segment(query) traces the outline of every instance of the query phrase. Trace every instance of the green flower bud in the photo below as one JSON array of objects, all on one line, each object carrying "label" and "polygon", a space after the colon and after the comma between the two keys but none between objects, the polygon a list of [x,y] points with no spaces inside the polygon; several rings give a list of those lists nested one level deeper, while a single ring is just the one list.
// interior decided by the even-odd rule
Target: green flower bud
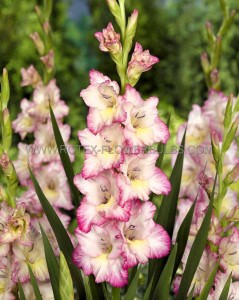
[{"label": "green flower bud", "polygon": [[238,127],[239,123],[239,117],[237,117],[235,121],[233,123],[226,138],[224,144],[223,142],[222,151],[225,153],[230,147],[232,142],[235,137]]},{"label": "green flower bud", "polygon": [[7,108],[5,108],[3,112],[2,118],[3,122],[2,138],[3,148],[6,152],[7,151],[10,149],[12,141],[12,129],[10,117],[9,112]]},{"label": "green flower bud", "polygon": [[128,55],[132,47],[133,38],[134,38],[136,32],[138,16],[138,11],[135,9],[132,14],[129,18],[128,20],[128,24],[126,30],[125,40],[124,45],[124,51],[125,55]]},{"label": "green flower bud", "polygon": [[3,71],[2,81],[1,88],[1,100],[2,110],[3,110],[7,107],[10,95],[10,90],[9,86],[8,73],[6,68],[4,68]]},{"label": "green flower bud", "polygon": [[213,69],[210,75],[210,78],[212,83],[212,87],[217,90],[219,89],[220,85],[220,78],[218,69]]},{"label": "green flower bud", "polygon": [[230,95],[230,96],[228,100],[225,113],[224,122],[224,126],[225,128],[229,128],[230,125],[232,121],[232,115],[233,99],[233,95]]},{"label": "green flower bud", "polygon": [[51,15],[52,11],[53,1],[51,0],[44,0],[44,15],[47,21],[48,21]]},{"label": "green flower bud", "polygon": [[214,49],[212,61],[212,67],[213,69],[218,67],[221,55],[222,42],[222,38],[221,36],[217,36],[216,39],[214,47]]},{"label": "green flower bud", "polygon": [[212,151],[215,162],[218,162],[219,160],[220,155],[219,140],[216,132],[214,130],[211,134],[211,141]]},{"label": "green flower bud", "polygon": [[34,32],[34,33],[30,35],[30,37],[33,41],[37,50],[38,51],[40,55],[44,55],[45,51],[45,47],[43,42],[38,33],[39,32]]},{"label": "green flower bud", "polygon": [[226,176],[223,182],[227,187],[229,186],[237,180],[238,180],[239,174],[239,163],[237,163],[237,164]]},{"label": "green flower bud", "polygon": [[210,72],[210,65],[207,53],[205,52],[204,51],[201,55],[201,63],[204,73],[207,74]]},{"label": "green flower bud", "polygon": [[123,21],[122,19],[120,7],[116,0],[106,0],[106,2],[110,10],[110,11],[115,18],[117,23],[121,29],[122,25],[123,27]]},{"label": "green flower bud", "polygon": [[207,36],[210,43],[211,44],[213,45],[216,38],[212,30],[212,26],[211,22],[207,21],[205,25],[206,26]]},{"label": "green flower bud", "polygon": [[220,0],[220,3],[222,11],[225,17],[226,16],[227,17],[229,13],[227,1],[225,0]]}]

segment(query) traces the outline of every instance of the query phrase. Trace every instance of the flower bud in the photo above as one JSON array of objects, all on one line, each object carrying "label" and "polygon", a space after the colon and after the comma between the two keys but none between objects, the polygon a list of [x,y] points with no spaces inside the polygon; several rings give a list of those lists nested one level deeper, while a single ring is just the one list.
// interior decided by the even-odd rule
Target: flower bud
[{"label": "flower bud", "polygon": [[45,51],[45,47],[43,42],[38,33],[39,32],[35,32],[31,34],[30,37],[33,41],[36,47],[36,48],[40,55],[43,55]]},{"label": "flower bud", "polygon": [[106,0],[106,2],[110,10],[110,11],[115,18],[117,23],[121,29],[122,25],[123,27],[123,23],[121,15],[121,11],[119,5],[116,0]]},{"label": "flower bud", "polygon": [[22,79],[21,86],[32,86],[34,88],[42,83],[41,77],[40,76],[36,69],[35,69],[33,65],[32,65],[27,69],[22,68],[21,71]]},{"label": "flower bud", "polygon": [[53,71],[54,67],[54,54],[53,50],[50,50],[48,54],[44,56],[43,56],[40,58],[46,67],[48,73],[51,73]]},{"label": "flower bud", "polygon": [[211,78],[212,85],[214,89],[218,89],[218,88],[220,84],[220,78],[218,69],[213,69],[210,75],[210,80]]},{"label": "flower bud", "polygon": [[217,133],[214,131],[212,131],[211,134],[211,139],[212,151],[215,162],[218,162],[219,160],[220,152],[219,143],[219,139]]},{"label": "flower bud", "polygon": [[238,116],[233,123],[229,131],[229,133],[228,133],[224,143],[222,147],[222,151],[225,153],[230,147],[234,138],[235,138],[236,133],[238,128],[239,122],[239,116]]},{"label": "flower bud", "polygon": [[1,95],[2,109],[5,109],[7,106],[9,100],[10,94],[9,82],[8,77],[8,73],[6,68],[4,68],[3,71],[2,81],[1,88]]},{"label": "flower bud", "polygon": [[239,163],[237,163],[237,164],[226,176],[224,180],[225,181],[223,181],[226,186],[229,186],[237,180],[239,179],[238,176],[239,178]]},{"label": "flower bud", "polygon": [[110,52],[113,56],[118,56],[122,51],[122,46],[120,40],[120,34],[115,32],[114,28],[112,24],[113,23],[109,23],[107,27],[104,30],[103,28],[103,32],[99,32],[95,33],[95,37],[97,38],[100,43],[99,47],[102,51],[106,52]]},{"label": "flower bud", "polygon": [[137,42],[132,56],[131,62],[130,60],[127,71],[127,73],[130,85],[133,86],[136,84],[140,77],[142,73],[147,71],[151,69],[153,65],[159,62],[159,60],[157,57],[150,55],[149,50],[143,51],[143,50],[142,46],[138,43]]},{"label": "flower bud", "polygon": [[3,129],[2,131],[3,149],[7,151],[9,150],[11,145],[12,139],[12,129],[10,117],[9,112],[7,108],[5,108],[3,112]]},{"label": "flower bud", "polygon": [[201,55],[201,62],[203,70],[205,74],[208,74],[210,70],[210,65],[207,53],[205,52],[204,51]]},{"label": "flower bud", "polygon": [[207,21],[205,25],[206,26],[207,36],[210,43],[213,44],[215,39],[215,36],[212,29],[212,23],[208,21]]},{"label": "flower bud", "polygon": [[221,55],[222,39],[222,37],[217,35],[216,40],[214,44],[214,51],[212,61],[212,67],[213,69],[218,67]]},{"label": "flower bud", "polygon": [[220,0],[221,9],[222,9],[224,16],[227,16],[228,14],[228,5],[226,0]]},{"label": "flower bud", "polygon": [[10,175],[12,171],[12,167],[11,162],[7,154],[8,153],[3,153],[0,159],[0,166],[1,166],[4,173],[8,176]]},{"label": "flower bud", "polygon": [[50,29],[50,23],[48,22],[44,22],[43,27],[44,30],[47,35],[49,35]]},{"label": "flower bud", "polygon": [[125,55],[128,55],[132,47],[132,43],[136,32],[137,24],[138,15],[138,11],[135,9],[131,15],[128,20],[128,25],[127,25],[125,38],[124,45],[124,51]]},{"label": "flower bud", "polygon": [[127,33],[132,35],[132,31],[133,33],[133,37],[135,34],[136,29],[137,25],[138,15],[138,10],[134,9],[133,13],[131,15],[128,20],[127,31],[126,31]]},{"label": "flower bud", "polygon": [[232,113],[233,101],[233,97],[234,99],[233,95],[230,95],[229,99],[228,100],[225,113],[224,122],[224,127],[227,128],[229,127],[232,121]]},{"label": "flower bud", "polygon": [[210,197],[213,187],[214,179],[212,177],[208,177],[203,170],[199,175],[198,180],[198,181],[200,185],[207,193],[209,197]]}]

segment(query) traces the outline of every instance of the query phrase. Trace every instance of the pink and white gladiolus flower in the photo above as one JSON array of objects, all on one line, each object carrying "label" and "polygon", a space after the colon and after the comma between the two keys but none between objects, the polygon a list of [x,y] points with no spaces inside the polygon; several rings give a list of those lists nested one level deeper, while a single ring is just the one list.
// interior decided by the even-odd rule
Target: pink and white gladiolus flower
[{"label": "pink and white gladiolus flower", "polygon": [[92,225],[101,225],[109,220],[126,221],[130,218],[131,201],[127,201],[122,205],[120,205],[120,192],[115,179],[116,175],[113,171],[109,170],[110,171],[105,171],[96,176],[92,177],[88,179],[84,179],[81,174],[75,176],[74,181],[75,184],[82,194],[86,195],[81,202],[81,204],[77,211],[77,217],[79,228],[84,232],[89,232]]},{"label": "pink and white gladiolus flower", "polygon": [[150,202],[143,203],[139,201],[134,201],[131,211],[131,216],[128,222],[118,224],[124,237],[124,248],[126,259],[124,264],[124,268],[128,269],[138,264],[143,264],[147,263],[150,258],[161,258],[168,255],[169,253],[171,241],[166,231],[159,225],[152,220],[156,210],[156,207]]},{"label": "pink and white gladiolus flower", "polygon": [[149,196],[151,192],[152,192],[158,195],[163,194],[167,195],[171,191],[171,186],[169,181],[167,177],[160,169],[155,166],[158,157],[158,153],[148,153],[146,154],[133,154],[125,155],[125,161],[121,164],[119,169],[120,171],[117,177],[117,183],[119,187],[121,194],[121,203],[124,203],[129,200],[138,199],[145,201],[149,200]]},{"label": "pink and white gladiolus flower", "polygon": [[89,112],[87,118],[87,124],[89,129],[95,134],[101,130],[105,126],[109,126],[113,123],[118,122],[123,122],[126,118],[126,113],[123,108],[123,101],[121,96],[119,96],[120,89],[118,83],[115,81],[111,81],[110,78],[95,70],[90,70],[90,85],[80,93],[81,96],[86,104],[89,108]]},{"label": "pink and white gladiolus flower", "polygon": [[37,86],[42,84],[42,82],[41,78],[39,74],[33,65],[31,65],[26,69],[22,68],[21,70],[22,80],[21,85],[24,86],[32,86],[34,89]]},{"label": "pink and white gladiolus flower", "polygon": [[38,87],[34,90],[33,97],[33,103],[34,105],[32,109],[30,110],[30,114],[33,115],[42,122],[44,122],[48,119],[50,118],[49,109],[49,104],[50,104],[54,112],[55,118],[60,119],[68,115],[69,109],[68,107],[63,100],[60,100],[60,93],[59,89],[56,85],[56,81],[55,80],[51,80],[47,86],[42,86]]},{"label": "pink and white gladiolus flower", "polygon": [[7,300],[14,300],[15,298],[15,297],[12,292],[12,287],[13,289],[14,284],[11,278],[11,263],[8,257],[6,256],[0,258],[0,299]]},{"label": "pink and white gladiolus flower", "polygon": [[113,221],[100,226],[92,226],[90,233],[84,233],[78,229],[76,231],[76,235],[79,243],[73,254],[73,260],[78,267],[83,269],[85,275],[94,274],[96,282],[102,282],[106,281],[115,287],[122,287],[127,284],[128,272],[123,268],[124,260],[125,262],[123,244],[124,246],[123,238],[119,229]]},{"label": "pink and white gladiolus flower", "polygon": [[[41,295],[44,300],[53,300],[55,299],[54,296],[51,284],[49,283],[38,283],[38,285]],[[25,295],[27,299],[28,300],[35,300],[35,294],[32,285],[28,282],[29,283],[22,284],[22,287]]]},{"label": "pink and white gladiolus flower", "polygon": [[28,101],[27,99],[23,99],[20,104],[21,112],[18,114],[17,119],[12,122],[12,124],[14,131],[20,135],[22,140],[25,138],[28,133],[30,133],[34,132],[36,124],[36,120],[34,118],[31,113],[33,109],[34,106],[32,102]]},{"label": "pink and white gladiolus flower", "polygon": [[31,229],[30,224],[30,218],[29,214],[25,213],[25,208],[22,206],[20,206],[16,209],[7,206],[5,202],[0,203],[0,245],[5,244],[13,243],[15,241],[23,245],[31,246],[33,241],[29,238]]},{"label": "pink and white gladiolus flower", "polygon": [[109,23],[107,27],[101,32],[99,32],[95,33],[95,37],[97,38],[100,43],[100,50],[105,52],[109,52],[113,55],[120,55],[122,51],[122,46],[120,40],[120,34],[116,33],[112,24],[113,23]]},{"label": "pink and white gladiolus flower", "polygon": [[235,227],[233,227],[233,230],[231,235],[227,237],[222,238],[222,239],[219,245],[219,253],[221,258],[220,261],[220,265],[222,268],[229,276],[232,271],[232,276],[238,280],[239,278],[239,253],[238,249],[239,235],[239,230]]},{"label": "pink and white gladiolus flower", "polygon": [[154,64],[158,63],[160,61],[157,57],[150,55],[149,50],[144,51],[142,46],[138,43],[136,43],[134,51],[132,55],[131,61],[130,61],[128,66],[127,73],[129,81],[129,83],[133,86],[136,84],[140,77],[142,73],[150,70]]},{"label": "pink and white gladiolus flower", "polygon": [[19,281],[22,283],[27,282],[30,278],[28,267],[29,263],[35,276],[37,280],[43,282],[49,279],[49,275],[47,266],[42,238],[40,236],[34,240],[34,245],[30,247],[23,246],[18,244],[13,247],[13,271],[12,275],[13,281],[17,283]]},{"label": "pink and white gladiolus flower", "polygon": [[82,146],[86,149],[84,165],[82,171],[82,177],[87,178],[97,175],[102,171],[108,169],[114,168],[118,168],[124,160],[124,155],[122,149],[124,142],[123,129],[120,124],[117,123],[105,128],[101,131],[95,135],[87,128],[81,131],[79,131],[78,136]]},{"label": "pink and white gladiolus flower", "polygon": [[131,147],[136,146],[140,146],[142,147],[146,145],[149,146],[159,142],[166,143],[168,140],[170,135],[167,127],[165,123],[159,118],[157,106],[159,101],[157,97],[152,97],[145,101],[141,97],[139,93],[133,88],[129,85],[126,85],[126,91],[124,97],[124,108],[127,113],[127,119],[123,123],[125,126],[124,135],[127,142]]}]

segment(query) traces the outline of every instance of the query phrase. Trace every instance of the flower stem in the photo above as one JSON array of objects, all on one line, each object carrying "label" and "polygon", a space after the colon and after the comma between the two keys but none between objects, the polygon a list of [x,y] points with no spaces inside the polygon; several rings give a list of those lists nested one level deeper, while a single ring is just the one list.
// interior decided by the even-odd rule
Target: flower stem
[{"label": "flower stem", "polygon": [[120,300],[121,299],[120,294],[120,290],[122,289],[113,287],[112,290],[112,295],[111,299],[114,300]]}]

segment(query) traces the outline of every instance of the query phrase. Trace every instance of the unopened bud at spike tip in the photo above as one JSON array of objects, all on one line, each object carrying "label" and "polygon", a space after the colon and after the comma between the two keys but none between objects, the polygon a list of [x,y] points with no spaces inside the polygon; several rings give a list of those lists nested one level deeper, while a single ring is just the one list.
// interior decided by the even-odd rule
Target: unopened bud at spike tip
[{"label": "unopened bud at spike tip", "polygon": [[201,55],[201,62],[203,69],[203,71],[207,74],[209,73],[210,69],[210,65],[207,53],[205,52],[204,51]]},{"label": "unopened bud at spike tip", "polygon": [[30,37],[33,41],[36,47],[36,48],[40,55],[43,55],[45,51],[45,47],[43,42],[38,33],[39,32],[35,32],[31,34],[30,33]]}]

